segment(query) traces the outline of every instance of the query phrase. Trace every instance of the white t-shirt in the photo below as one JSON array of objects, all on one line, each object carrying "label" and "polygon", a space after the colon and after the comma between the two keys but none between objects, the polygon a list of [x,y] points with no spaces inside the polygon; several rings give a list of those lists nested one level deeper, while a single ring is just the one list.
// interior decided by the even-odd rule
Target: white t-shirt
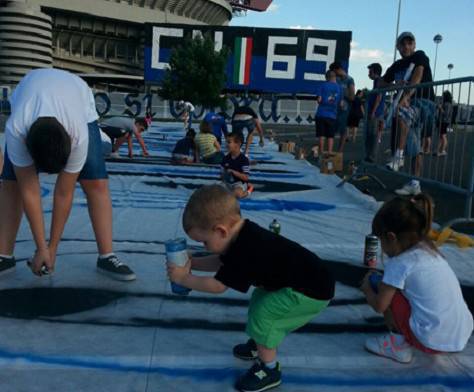
[{"label": "white t-shirt", "polygon": [[195,108],[193,104],[191,102],[185,101],[183,105],[185,111],[189,113],[192,112],[194,112]]},{"label": "white t-shirt", "polygon": [[10,160],[15,166],[24,167],[32,165],[33,161],[26,147],[25,140],[28,131],[32,124],[40,117],[55,117],[63,126],[71,139],[71,153],[64,170],[69,173],[75,173],[80,172],[87,158],[88,144],[88,123],[98,120],[93,93],[86,83],[79,77],[65,71],[54,69],[37,69],[29,72],[20,82],[14,91],[11,98],[11,114],[6,124],[5,131],[6,144]]},{"label": "white t-shirt", "polygon": [[473,318],[463,298],[459,281],[445,259],[425,246],[420,245],[414,247],[395,257],[389,259],[385,267],[383,282],[389,285],[400,289],[411,305],[411,316],[409,321],[411,330],[420,342],[427,347],[438,351],[451,352],[461,351],[465,346],[473,331]]}]

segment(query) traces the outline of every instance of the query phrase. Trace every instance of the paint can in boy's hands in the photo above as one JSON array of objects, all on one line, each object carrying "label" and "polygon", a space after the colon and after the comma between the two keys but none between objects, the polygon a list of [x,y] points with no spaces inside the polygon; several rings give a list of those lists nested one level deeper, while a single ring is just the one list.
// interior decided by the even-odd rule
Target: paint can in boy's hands
[{"label": "paint can in boy's hands", "polygon": [[280,234],[281,228],[281,226],[279,222],[275,219],[273,219],[269,226],[269,230],[276,234]]},{"label": "paint can in boy's hands", "polygon": [[[165,241],[165,245],[167,261],[175,264],[180,267],[185,266],[189,258],[187,251],[187,246],[185,238],[177,238],[177,239]],[[191,289],[185,287],[171,281],[171,289],[174,294],[183,295],[188,295]]]},{"label": "paint can in boy's hands", "polygon": [[369,267],[371,268],[375,268],[377,264],[377,260],[378,250],[379,241],[377,236],[370,234],[372,235],[368,235],[365,237],[364,260],[364,265]]}]

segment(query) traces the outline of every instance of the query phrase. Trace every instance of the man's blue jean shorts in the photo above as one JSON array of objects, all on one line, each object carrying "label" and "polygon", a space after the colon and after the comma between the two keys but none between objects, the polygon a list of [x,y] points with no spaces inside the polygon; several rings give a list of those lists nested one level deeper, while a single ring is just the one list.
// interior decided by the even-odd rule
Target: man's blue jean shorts
[{"label": "man's blue jean shorts", "polygon": [[[93,122],[88,124],[89,137],[87,158],[78,178],[80,180],[85,180],[108,179],[105,163],[102,151],[102,143],[100,135],[100,131],[96,120]],[[16,181],[16,176],[14,172],[13,166],[9,158],[7,149],[5,145],[4,166],[0,178],[4,180],[9,180]]]}]

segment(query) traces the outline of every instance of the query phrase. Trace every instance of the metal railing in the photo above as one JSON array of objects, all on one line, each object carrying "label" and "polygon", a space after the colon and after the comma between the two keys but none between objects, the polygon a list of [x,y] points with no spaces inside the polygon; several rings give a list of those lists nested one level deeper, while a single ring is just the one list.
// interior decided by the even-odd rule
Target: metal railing
[{"label": "metal railing", "polygon": [[[473,222],[472,207],[474,188],[474,112],[472,104],[474,103],[474,77],[459,78],[428,83],[422,83],[415,86],[393,86],[368,92],[365,98],[364,137],[364,152],[360,159],[375,164],[379,168],[396,171],[408,177],[432,183],[458,193],[465,197],[464,216],[446,223],[445,227],[460,222]],[[369,100],[372,104],[377,94],[385,95],[385,108],[383,117],[372,117],[369,112]],[[400,91],[402,96],[411,95],[408,104],[404,102],[397,103],[396,96],[400,97]]]}]

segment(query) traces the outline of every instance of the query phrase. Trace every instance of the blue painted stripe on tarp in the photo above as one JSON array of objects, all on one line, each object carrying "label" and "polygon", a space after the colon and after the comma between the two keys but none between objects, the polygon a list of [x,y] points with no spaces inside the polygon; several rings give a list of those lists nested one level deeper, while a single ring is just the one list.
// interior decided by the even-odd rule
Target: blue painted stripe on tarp
[{"label": "blue painted stripe on tarp", "polygon": [[[240,201],[241,209],[248,211],[262,211],[266,210],[275,211],[293,211],[297,210],[302,211],[325,211],[335,209],[337,206],[316,202],[296,201],[278,200],[274,199],[266,200],[260,200],[244,199]],[[112,206],[115,208],[122,208],[131,207],[139,209],[160,209],[167,210],[185,207],[187,201],[183,200],[164,200],[128,199],[120,200],[112,199]],[[87,203],[83,202],[74,203],[74,206],[87,207]],[[50,210],[45,210],[45,212],[50,212]]]},{"label": "blue painted stripe on tarp", "polygon": [[251,199],[241,199],[240,202],[241,208],[244,210],[263,210],[286,211],[300,210],[303,211],[323,211],[330,210],[336,208],[336,206],[322,203],[302,201],[284,200],[271,199],[267,200]]},{"label": "blue painted stripe on tarp", "polygon": [[[140,365],[129,365],[116,362],[98,361],[58,356],[49,356],[3,350],[0,350],[0,358],[16,360],[22,360],[32,363],[48,365],[56,365],[68,367],[107,370],[119,372],[156,373],[172,377],[185,377],[200,381],[222,381],[234,378],[243,371],[237,369],[229,368],[187,368]],[[464,389],[474,387],[474,378],[463,375],[441,376],[399,377],[395,378],[381,377],[330,377],[310,374],[310,372],[303,375],[283,375],[283,382],[291,384],[310,386],[355,386],[359,387],[370,386],[412,386],[435,385],[445,386],[455,389]]]}]

